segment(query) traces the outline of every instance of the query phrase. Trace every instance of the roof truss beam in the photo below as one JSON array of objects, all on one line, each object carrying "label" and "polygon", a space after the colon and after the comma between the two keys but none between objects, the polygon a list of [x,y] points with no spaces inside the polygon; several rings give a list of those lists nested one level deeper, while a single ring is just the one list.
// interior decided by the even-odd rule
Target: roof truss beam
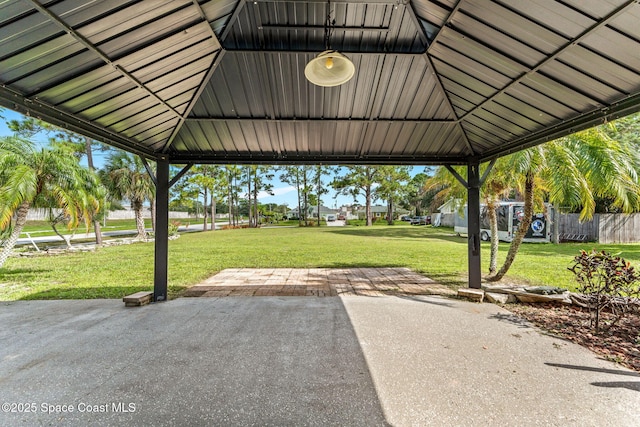
[{"label": "roof truss beam", "polygon": [[583,114],[571,120],[564,121],[554,126],[548,127],[541,131],[516,140],[488,152],[483,155],[481,160],[485,161],[494,157],[498,157],[513,153],[524,149],[587,129],[599,124],[603,124],[634,113],[640,111],[640,94],[629,97],[622,101],[607,107]]},{"label": "roof truss beam", "polygon": [[[470,110],[460,117],[462,120],[472,115],[489,103],[513,87],[520,84],[524,80],[528,78],[532,75],[540,71],[541,68],[555,60],[573,46],[579,44],[581,40],[589,36],[598,29],[606,25],[626,10],[636,4],[638,0],[628,0],[606,16],[589,27],[576,37],[569,40],[550,55],[546,57],[532,68],[510,82],[500,90],[476,105]],[[458,2],[454,11],[459,7],[461,2]],[[451,19],[450,15],[446,25],[448,25]]]},{"label": "roof truss beam", "polygon": [[[312,25],[303,26],[299,25],[276,25],[264,24],[257,29],[261,31],[268,30],[300,31],[313,31],[324,30],[326,26]],[[335,32],[349,32],[353,31],[358,32],[363,32],[386,33],[390,31],[390,27],[366,27],[332,26],[331,30]]]},{"label": "roof truss beam", "polygon": [[431,156],[427,158],[418,156],[409,157],[400,155],[386,156],[328,155],[320,155],[295,153],[295,158],[290,158],[286,154],[255,154],[247,155],[237,154],[219,153],[215,157],[208,154],[202,156],[197,154],[189,155],[182,154],[172,155],[170,159],[172,164],[185,164],[189,163],[200,164],[222,164],[255,165],[259,164],[272,165],[290,164],[309,165],[319,164],[328,165],[346,165],[351,164],[374,165],[411,165],[415,166],[438,165],[460,165],[467,164],[467,158],[435,157]]},{"label": "roof truss beam", "polygon": [[117,63],[113,61],[96,46],[78,32],[68,25],[57,16],[51,12],[37,0],[30,0],[36,10],[48,17],[54,23],[63,30],[73,37],[87,49],[100,58],[104,62],[112,67],[146,93],[146,95],[153,98],[173,115],[178,118],[182,118],[182,115],[143,83]]},{"label": "roof truss beam", "polygon": [[303,119],[293,118],[289,119],[279,118],[254,118],[246,117],[242,118],[224,117],[193,117],[185,119],[185,122],[205,123],[210,122],[242,122],[265,123],[298,123],[311,122],[326,123],[341,122],[360,123],[383,122],[394,122],[418,124],[458,124],[458,120],[442,119],[427,119],[423,120],[411,119],[353,119],[343,118],[327,119],[313,118]]},{"label": "roof truss beam", "polygon": [[7,88],[3,85],[0,85],[0,105],[18,112],[27,116],[33,116],[65,129],[70,130],[89,137],[98,141],[104,142],[120,149],[144,156],[149,157],[153,157],[153,153],[151,149],[141,146],[134,141],[105,128],[67,113],[43,102],[40,100],[27,98],[22,95]]}]

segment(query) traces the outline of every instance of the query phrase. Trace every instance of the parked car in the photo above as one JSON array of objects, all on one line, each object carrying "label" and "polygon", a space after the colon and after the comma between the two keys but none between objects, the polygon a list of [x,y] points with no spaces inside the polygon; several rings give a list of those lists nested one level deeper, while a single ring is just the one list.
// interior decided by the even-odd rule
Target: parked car
[{"label": "parked car", "polygon": [[429,216],[416,216],[411,219],[410,225],[427,225],[431,223],[431,217]]},{"label": "parked car", "polygon": [[326,221],[329,222],[337,221],[336,220],[336,216],[332,214],[328,214],[326,217]]},{"label": "parked car", "polygon": [[412,218],[410,215],[404,215],[400,218],[401,220],[402,221],[411,222]]},{"label": "parked car", "polygon": [[345,215],[341,214],[339,215],[338,216],[338,220],[342,221],[346,220],[346,219]]}]

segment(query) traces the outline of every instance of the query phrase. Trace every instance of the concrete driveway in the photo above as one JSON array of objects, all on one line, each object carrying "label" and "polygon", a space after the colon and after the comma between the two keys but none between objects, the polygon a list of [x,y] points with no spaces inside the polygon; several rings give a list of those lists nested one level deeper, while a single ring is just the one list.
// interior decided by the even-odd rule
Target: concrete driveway
[{"label": "concrete driveway", "polygon": [[492,426],[565,425],[586,426],[640,426],[640,375],[598,358],[579,346],[542,334],[496,306],[426,296],[258,297],[186,298],[138,308],[125,308],[119,300],[0,302],[0,378],[0,425],[265,425],[372,426],[383,425]]}]

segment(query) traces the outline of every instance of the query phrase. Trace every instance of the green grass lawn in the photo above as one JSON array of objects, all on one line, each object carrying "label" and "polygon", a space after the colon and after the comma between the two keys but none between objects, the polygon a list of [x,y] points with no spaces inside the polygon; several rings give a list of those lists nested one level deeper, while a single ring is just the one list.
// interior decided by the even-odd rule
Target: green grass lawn
[{"label": "green grass lawn", "polygon": [[[408,267],[453,288],[466,286],[467,256],[467,238],[454,236],[453,229],[411,226],[398,223],[391,227],[340,227],[276,228],[222,230],[182,235],[179,239],[169,242],[169,297],[176,297],[186,288],[225,268],[314,267]],[[0,271],[0,300],[36,299],[117,298],[141,290],[153,290],[153,243],[138,243],[130,245],[102,248],[95,252],[26,258],[11,258]],[[640,261],[640,245],[601,245],[587,244],[524,244],[505,281],[572,288],[574,284],[572,274],[566,269],[580,249],[602,249],[619,254],[635,265]],[[489,243],[482,243],[483,272],[487,270]],[[504,258],[509,245],[500,244],[500,263]]]}]

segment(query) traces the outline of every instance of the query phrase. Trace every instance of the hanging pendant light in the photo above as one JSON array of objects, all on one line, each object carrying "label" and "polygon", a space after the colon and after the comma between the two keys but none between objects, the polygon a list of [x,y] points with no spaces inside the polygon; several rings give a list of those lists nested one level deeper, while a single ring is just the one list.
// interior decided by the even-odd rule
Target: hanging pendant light
[{"label": "hanging pendant light", "polygon": [[327,17],[325,23],[325,44],[326,50],[318,55],[307,64],[304,72],[307,79],[313,84],[324,87],[332,87],[344,84],[352,78],[355,72],[355,67],[352,61],[343,54],[335,50],[330,49],[330,39],[332,31],[332,27],[335,23],[335,20],[331,20],[331,16],[330,1],[327,1]]},{"label": "hanging pendant light", "polygon": [[328,87],[338,86],[347,82],[352,78],[355,72],[355,66],[345,55],[333,50],[326,50],[313,59],[306,65],[304,73],[307,79],[312,83],[319,86]]}]

